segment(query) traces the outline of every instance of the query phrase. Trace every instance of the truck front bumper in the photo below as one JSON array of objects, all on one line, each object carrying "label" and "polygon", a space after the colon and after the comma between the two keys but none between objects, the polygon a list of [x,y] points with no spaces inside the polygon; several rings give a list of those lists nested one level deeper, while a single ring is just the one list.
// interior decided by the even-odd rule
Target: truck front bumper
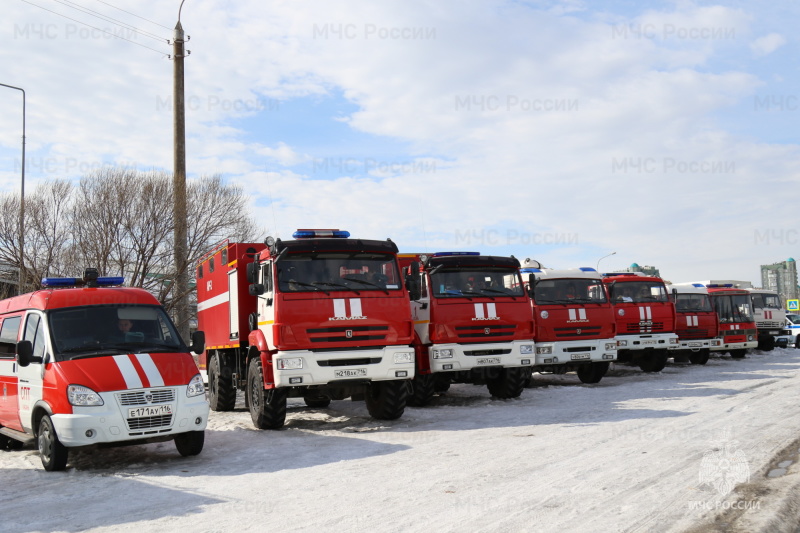
[{"label": "truck front bumper", "polygon": [[463,344],[438,344],[430,346],[428,350],[431,372],[445,372],[466,370],[485,367],[519,367],[530,366],[534,359],[534,341],[517,341],[497,343]]},{"label": "truck front bumper", "polygon": [[613,339],[601,339],[570,341],[542,342],[536,343],[536,365],[558,365],[568,363],[595,362],[612,362],[617,360],[617,341]]},{"label": "truck front bumper", "polygon": [[616,338],[618,350],[633,350],[656,349],[663,349],[674,350],[679,348],[680,344],[678,337],[675,333],[650,333],[638,335],[618,335]]}]

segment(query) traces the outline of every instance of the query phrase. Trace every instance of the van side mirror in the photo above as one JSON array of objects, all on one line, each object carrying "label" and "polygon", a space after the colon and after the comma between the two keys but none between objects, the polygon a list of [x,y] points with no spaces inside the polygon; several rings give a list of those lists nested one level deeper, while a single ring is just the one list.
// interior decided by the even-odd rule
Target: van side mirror
[{"label": "van side mirror", "polygon": [[409,272],[405,278],[405,284],[409,294],[410,300],[414,301],[420,299],[421,295],[420,266],[418,262],[412,262],[409,267]]},{"label": "van side mirror", "polygon": [[16,350],[16,359],[20,367],[26,367],[33,363],[41,364],[43,360],[42,357],[33,357],[33,347],[31,341],[27,340],[22,340],[17,343]]},{"label": "van side mirror", "polygon": [[205,335],[203,331],[195,331],[192,335],[191,339],[193,343],[189,347],[190,351],[198,355],[205,351]]}]

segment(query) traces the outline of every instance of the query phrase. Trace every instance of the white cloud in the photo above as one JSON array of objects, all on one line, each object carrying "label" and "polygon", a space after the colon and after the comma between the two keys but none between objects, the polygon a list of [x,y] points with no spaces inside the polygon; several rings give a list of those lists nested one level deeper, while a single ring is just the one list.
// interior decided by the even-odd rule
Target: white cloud
[{"label": "white cloud", "polygon": [[770,54],[787,43],[787,39],[778,33],[770,33],[751,42],[750,46],[753,52],[757,56],[765,56]]}]

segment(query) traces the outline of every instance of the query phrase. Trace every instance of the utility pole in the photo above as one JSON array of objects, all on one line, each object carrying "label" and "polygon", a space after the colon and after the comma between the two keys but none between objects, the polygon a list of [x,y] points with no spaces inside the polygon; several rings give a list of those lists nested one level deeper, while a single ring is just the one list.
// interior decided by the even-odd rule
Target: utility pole
[{"label": "utility pole", "polygon": [[180,12],[183,4],[182,0],[179,10],[178,21],[175,27],[173,46],[174,74],[173,103],[174,125],[174,165],[173,188],[174,201],[173,210],[175,223],[174,230],[174,260],[176,272],[174,287],[175,308],[178,331],[182,338],[188,342],[189,336],[188,282],[187,245],[186,157],[185,148],[185,111],[184,88],[184,60],[185,54],[183,29],[180,20]]},{"label": "utility pole", "polygon": [[1,86],[21,91],[23,99],[22,144],[21,179],[20,200],[19,217],[18,224],[20,257],[19,258],[18,289],[18,294],[22,294],[24,289],[24,214],[25,210],[24,206],[25,172],[25,155],[26,133],[26,99],[25,92],[22,88],[0,83]]}]

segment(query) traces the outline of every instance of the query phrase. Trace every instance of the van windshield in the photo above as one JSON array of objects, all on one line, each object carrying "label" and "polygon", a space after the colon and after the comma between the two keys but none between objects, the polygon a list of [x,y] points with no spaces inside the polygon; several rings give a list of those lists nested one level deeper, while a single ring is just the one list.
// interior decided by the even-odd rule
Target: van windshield
[{"label": "van windshield", "polygon": [[118,305],[97,305],[49,310],[48,321],[51,338],[56,360],[61,361],[96,355],[131,353],[183,352],[187,350],[168,316],[160,306]]}]

